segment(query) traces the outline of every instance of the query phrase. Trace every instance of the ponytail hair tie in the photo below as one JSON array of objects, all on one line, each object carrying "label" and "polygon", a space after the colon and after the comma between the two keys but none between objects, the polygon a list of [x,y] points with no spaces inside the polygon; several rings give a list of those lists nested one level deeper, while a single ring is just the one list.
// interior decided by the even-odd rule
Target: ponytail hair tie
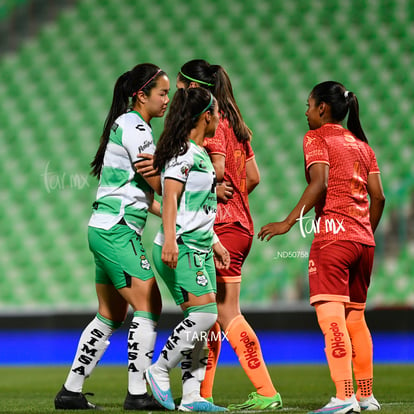
[{"label": "ponytail hair tie", "polygon": [[344,93],[345,100],[346,99],[347,99],[349,95],[350,91],[346,90]]}]

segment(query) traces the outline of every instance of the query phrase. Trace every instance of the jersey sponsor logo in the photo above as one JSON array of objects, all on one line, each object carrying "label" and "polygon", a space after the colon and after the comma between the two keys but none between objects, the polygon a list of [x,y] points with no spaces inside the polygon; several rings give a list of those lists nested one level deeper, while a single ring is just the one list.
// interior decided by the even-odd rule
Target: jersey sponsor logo
[{"label": "jersey sponsor logo", "polygon": [[191,166],[187,161],[183,160],[178,161],[176,157],[175,159],[170,160],[167,164],[165,170],[176,167],[180,167],[179,171],[183,176],[187,177],[190,171],[191,167]]},{"label": "jersey sponsor logo", "polygon": [[143,132],[145,132],[146,129],[144,125],[140,124],[138,124],[135,128],[140,131]]},{"label": "jersey sponsor logo", "polygon": [[142,153],[153,144],[152,140],[145,140],[143,144],[138,146],[138,153]]},{"label": "jersey sponsor logo", "polygon": [[207,286],[208,282],[208,280],[202,271],[197,271],[196,276],[196,283],[201,286],[203,287]]},{"label": "jersey sponsor logo", "polygon": [[212,214],[216,214],[217,210],[217,208],[213,206],[207,205],[205,205],[207,204],[203,205],[203,211],[204,211],[206,215]]}]

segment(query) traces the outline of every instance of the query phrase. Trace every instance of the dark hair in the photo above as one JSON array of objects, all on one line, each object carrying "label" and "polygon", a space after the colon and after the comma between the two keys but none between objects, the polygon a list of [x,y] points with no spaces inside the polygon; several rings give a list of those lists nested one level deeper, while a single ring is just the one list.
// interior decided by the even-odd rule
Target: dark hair
[{"label": "dark hair", "polygon": [[137,97],[137,92],[142,91],[149,97],[152,88],[156,85],[157,80],[160,76],[165,75],[164,71],[160,70],[158,66],[150,63],[144,63],[137,65],[129,71],[126,72],[119,77],[116,82],[114,88],[112,101],[110,109],[105,121],[99,147],[93,161],[91,163],[92,170],[91,173],[94,176],[99,177],[101,172],[105,151],[108,143],[111,130],[115,120],[122,114],[126,112],[135,104]]},{"label": "dark hair", "polygon": [[210,65],[207,61],[200,59],[196,59],[187,62],[182,66],[178,75],[178,79],[184,83],[188,87],[192,81],[199,83],[200,86],[211,91],[218,101],[219,109],[225,119],[226,118],[233,129],[238,141],[243,143],[251,140],[252,136],[252,132],[245,123],[238,106],[234,97],[232,85],[229,76],[223,67],[219,65]]},{"label": "dark hair", "polygon": [[341,122],[346,116],[348,113],[347,127],[357,138],[364,142],[369,143],[362,128],[359,117],[359,105],[356,95],[352,92],[346,90],[345,86],[338,82],[332,81],[326,81],[315,86],[310,94],[315,100],[316,105],[318,105],[322,102],[324,102],[330,106],[332,118],[337,122]]},{"label": "dark hair", "polygon": [[186,153],[188,148],[188,141],[191,130],[195,127],[201,115],[207,111],[214,111],[216,105],[216,101],[211,93],[203,88],[192,88],[188,89],[178,89],[175,93],[171,102],[169,110],[164,123],[164,128],[158,141],[154,155],[153,165],[160,173],[167,162],[171,159],[179,155]]}]

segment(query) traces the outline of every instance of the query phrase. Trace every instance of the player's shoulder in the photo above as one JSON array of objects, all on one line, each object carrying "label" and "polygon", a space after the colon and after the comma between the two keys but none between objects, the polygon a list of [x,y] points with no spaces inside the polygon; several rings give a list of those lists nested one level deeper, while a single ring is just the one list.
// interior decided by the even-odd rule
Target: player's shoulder
[{"label": "player's shoulder", "polygon": [[167,168],[171,168],[184,164],[188,165],[190,167],[192,166],[194,162],[194,158],[196,151],[196,145],[190,141],[188,144],[186,152],[179,154],[172,158],[167,162]]},{"label": "player's shoulder", "polygon": [[317,128],[319,129],[312,129],[307,131],[304,136],[303,140],[303,144],[304,148],[306,148],[312,145],[318,144],[325,141],[325,135],[321,133],[321,128]]},{"label": "player's shoulder", "polygon": [[131,129],[139,131],[150,131],[150,127],[149,126],[136,111],[130,111],[123,114],[118,117],[116,122],[125,129]]}]

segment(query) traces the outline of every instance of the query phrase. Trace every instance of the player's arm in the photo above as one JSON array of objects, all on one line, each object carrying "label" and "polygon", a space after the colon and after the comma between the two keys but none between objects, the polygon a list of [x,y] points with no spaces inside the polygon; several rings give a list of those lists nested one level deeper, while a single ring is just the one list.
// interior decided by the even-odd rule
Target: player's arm
[{"label": "player's arm", "polygon": [[283,234],[289,231],[290,229],[302,215],[304,215],[313,208],[318,201],[325,195],[328,185],[329,165],[324,163],[315,163],[310,166],[308,171],[309,171],[310,180],[299,201],[295,207],[287,217],[286,219],[281,222],[270,223],[262,227],[258,235],[258,239],[269,241],[273,236]]},{"label": "player's arm", "polygon": [[260,181],[260,172],[258,166],[254,157],[253,157],[246,162],[246,188],[249,195],[259,183]]},{"label": "player's arm", "polygon": [[154,169],[153,164],[153,154],[142,153],[138,155],[139,160],[134,163],[134,167],[137,173],[139,173],[144,179],[159,196],[162,192],[160,176],[158,172]]},{"label": "player's arm", "polygon": [[226,203],[233,197],[233,189],[230,183],[223,181],[224,177],[225,169],[225,157],[223,154],[215,153],[211,153],[210,156],[213,166],[215,170],[217,181],[217,185],[216,189],[217,197],[221,202]]},{"label": "player's arm", "polygon": [[147,153],[141,153],[137,154],[137,156],[138,161],[134,164],[136,171],[140,173],[143,177],[149,177],[159,175],[159,174],[158,170],[154,168],[153,163],[153,154]]},{"label": "player's arm", "polygon": [[381,218],[385,203],[385,197],[382,185],[380,174],[369,174],[367,181],[367,189],[370,199],[370,218],[371,226],[374,233]]},{"label": "player's arm", "polygon": [[153,198],[152,202],[148,210],[151,213],[159,217],[161,217],[161,207],[159,202]]},{"label": "player's arm", "polygon": [[165,178],[164,183],[163,206],[162,218],[165,240],[163,245],[161,258],[164,263],[171,268],[176,268],[178,257],[178,247],[176,239],[176,224],[178,203],[184,188],[184,183],[170,178]]},{"label": "player's arm", "polygon": [[227,249],[223,246],[218,237],[214,232],[212,249],[213,249],[215,265],[217,269],[229,269],[231,260],[230,255]]}]

